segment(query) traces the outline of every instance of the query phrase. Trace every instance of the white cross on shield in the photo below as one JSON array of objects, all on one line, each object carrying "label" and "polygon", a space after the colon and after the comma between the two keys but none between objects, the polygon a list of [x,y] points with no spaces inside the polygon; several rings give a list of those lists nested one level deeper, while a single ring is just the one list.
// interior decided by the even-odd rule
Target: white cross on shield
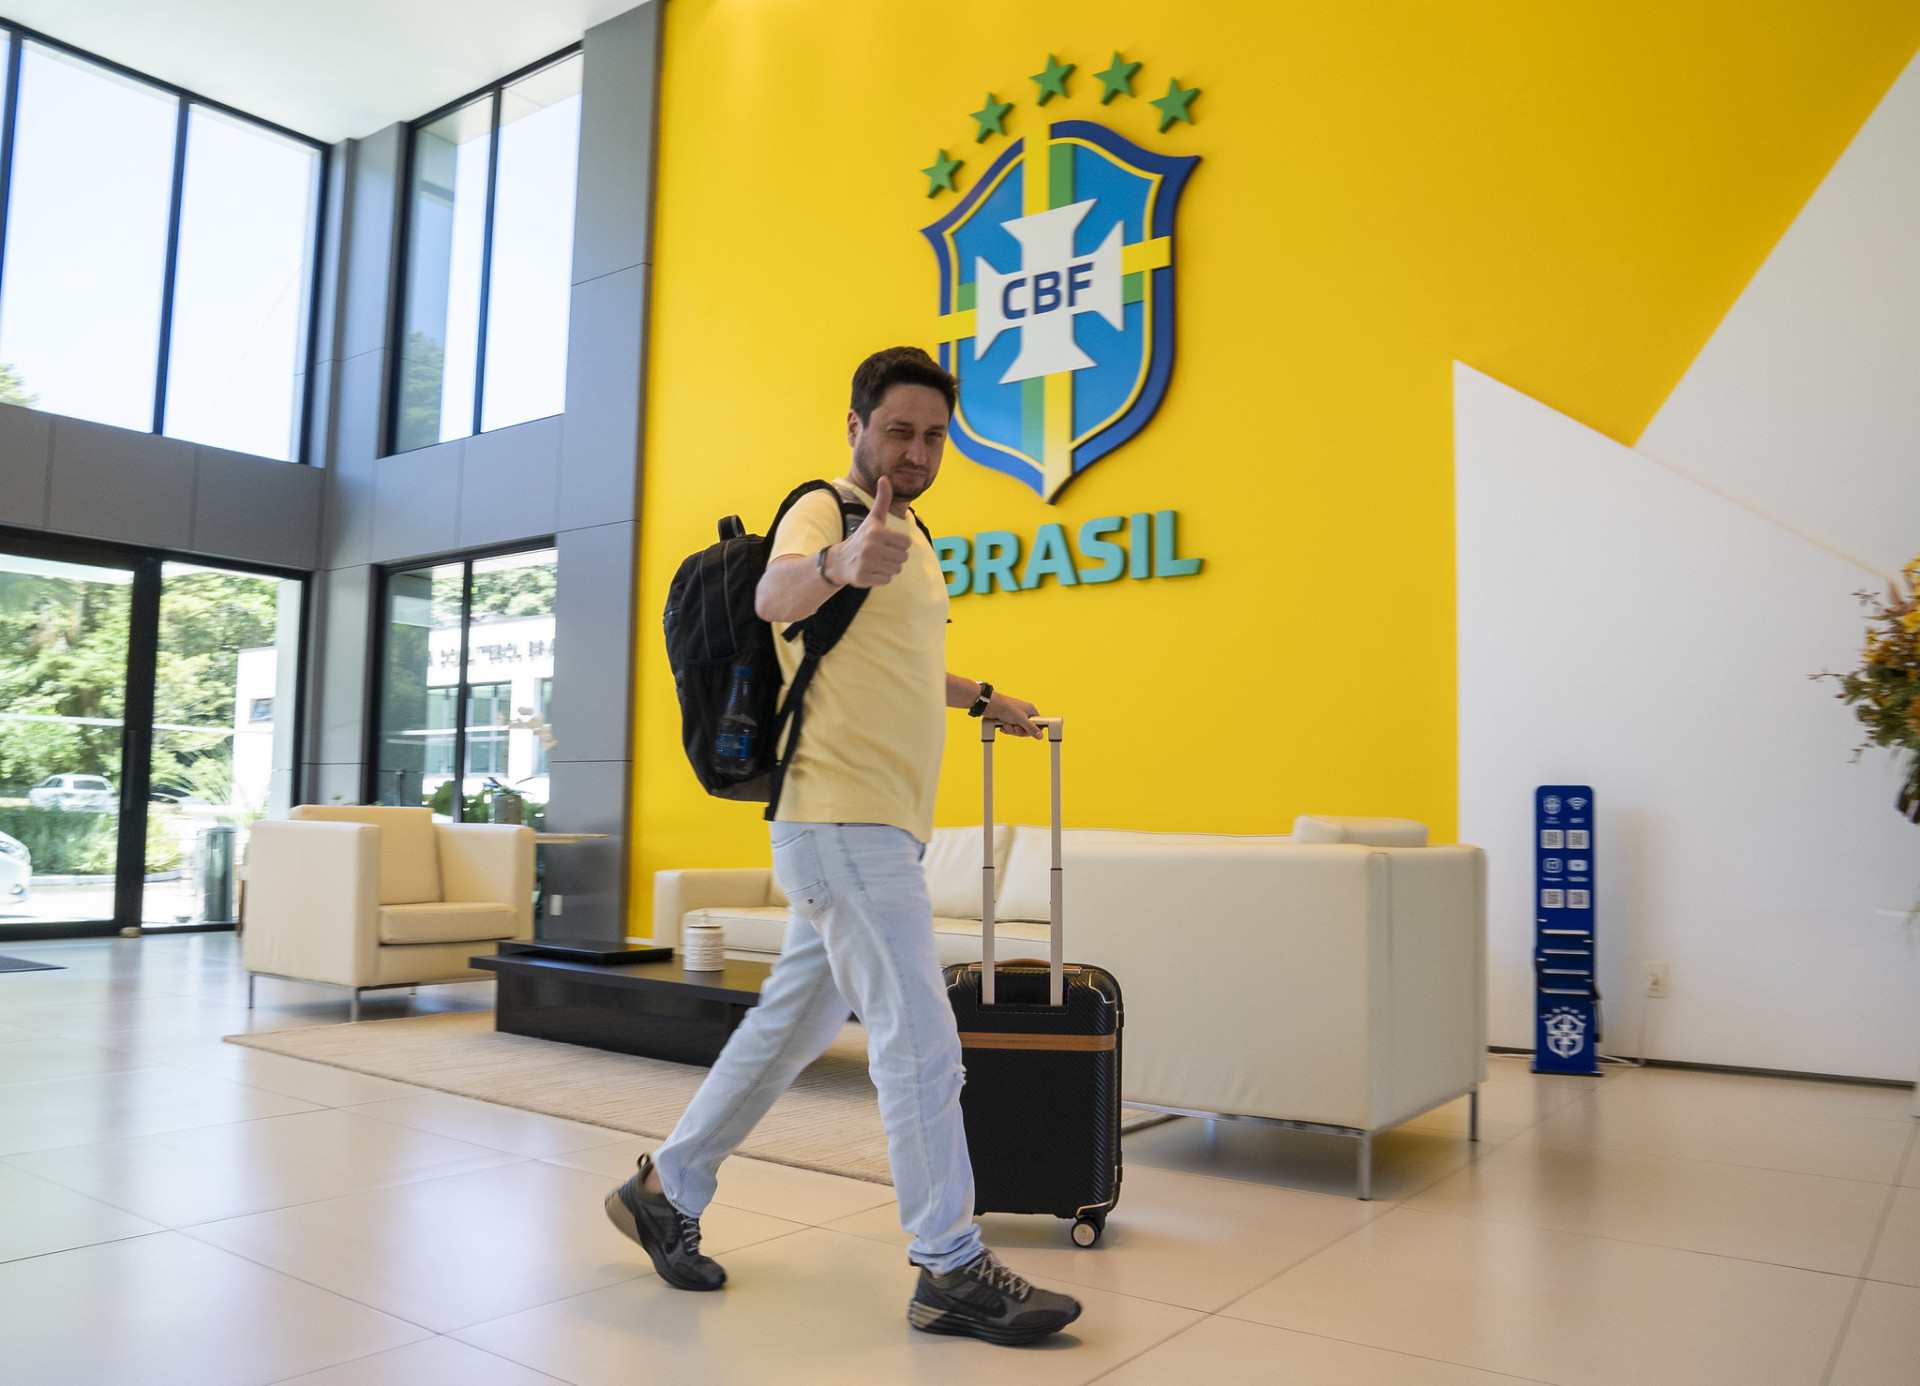
[{"label": "white cross on shield", "polygon": [[1022,339],[1017,356],[1000,379],[1001,384],[1091,367],[1097,364],[1074,342],[1072,322],[1080,313],[1097,313],[1118,331],[1125,325],[1122,297],[1122,225],[1115,223],[1099,247],[1089,255],[1074,255],[1073,245],[1077,227],[1096,202],[1088,200],[1006,221],[1002,225],[1023,247],[1023,268],[1011,274],[1000,274],[985,259],[975,257],[976,321],[973,358],[980,359],[1004,331],[1018,328]]}]

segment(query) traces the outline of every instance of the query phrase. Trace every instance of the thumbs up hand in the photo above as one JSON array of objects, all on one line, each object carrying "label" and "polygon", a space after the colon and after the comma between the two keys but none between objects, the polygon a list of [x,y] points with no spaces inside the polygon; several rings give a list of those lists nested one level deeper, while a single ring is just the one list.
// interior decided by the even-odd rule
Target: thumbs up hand
[{"label": "thumbs up hand", "polygon": [[851,536],[827,550],[824,567],[828,579],[837,585],[869,588],[886,585],[903,570],[911,550],[910,535],[888,528],[886,520],[893,501],[891,481],[882,476],[875,487],[875,502],[867,517]]}]

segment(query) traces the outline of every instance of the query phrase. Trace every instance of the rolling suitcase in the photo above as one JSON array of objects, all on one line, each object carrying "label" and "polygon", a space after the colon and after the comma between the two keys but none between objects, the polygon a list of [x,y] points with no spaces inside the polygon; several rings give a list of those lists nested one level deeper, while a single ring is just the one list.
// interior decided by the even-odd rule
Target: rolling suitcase
[{"label": "rolling suitcase", "polygon": [[995,965],[992,765],[996,724],[983,722],[985,800],[981,963],[948,967],[944,975],[960,1033],[966,1074],[961,1100],[975,1183],[975,1212],[1044,1213],[1073,1221],[1072,1238],[1080,1247],[1094,1246],[1117,1199],[1121,1180],[1120,1120],[1122,999],[1116,979],[1099,967],[1062,963],[1061,768],[1062,719],[1042,718],[1048,733],[1052,773],[1052,839],[1050,960],[1018,959]]}]

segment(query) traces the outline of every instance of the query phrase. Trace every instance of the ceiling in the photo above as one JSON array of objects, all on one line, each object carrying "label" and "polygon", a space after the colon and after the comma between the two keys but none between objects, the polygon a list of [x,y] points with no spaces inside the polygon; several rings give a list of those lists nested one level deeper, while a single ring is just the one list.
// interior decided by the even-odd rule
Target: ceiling
[{"label": "ceiling", "polygon": [[580,39],[586,29],[636,6],[636,0],[0,0],[0,16],[247,112],[328,142],[367,135],[397,121],[411,119]]}]

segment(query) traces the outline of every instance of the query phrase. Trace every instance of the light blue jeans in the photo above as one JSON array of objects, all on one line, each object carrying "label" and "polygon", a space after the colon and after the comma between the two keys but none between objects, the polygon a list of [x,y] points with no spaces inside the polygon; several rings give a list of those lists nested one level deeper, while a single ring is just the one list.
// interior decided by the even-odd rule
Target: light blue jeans
[{"label": "light blue jeans", "polygon": [[774,823],[771,827],[774,871],[791,904],[784,946],[756,1005],[736,1029],[671,1135],[654,1155],[664,1191],[678,1210],[698,1217],[715,1195],[717,1169],[802,1070],[835,1039],[852,1009],[868,1031],[870,1073],[878,1094],[902,1225],[913,1237],[910,1260],[938,1275],[972,1262],[985,1248],[972,1218],[974,1189],[960,1103],[962,1054],[934,945],[931,907],[920,864],[924,848],[905,830],[874,824]]}]

